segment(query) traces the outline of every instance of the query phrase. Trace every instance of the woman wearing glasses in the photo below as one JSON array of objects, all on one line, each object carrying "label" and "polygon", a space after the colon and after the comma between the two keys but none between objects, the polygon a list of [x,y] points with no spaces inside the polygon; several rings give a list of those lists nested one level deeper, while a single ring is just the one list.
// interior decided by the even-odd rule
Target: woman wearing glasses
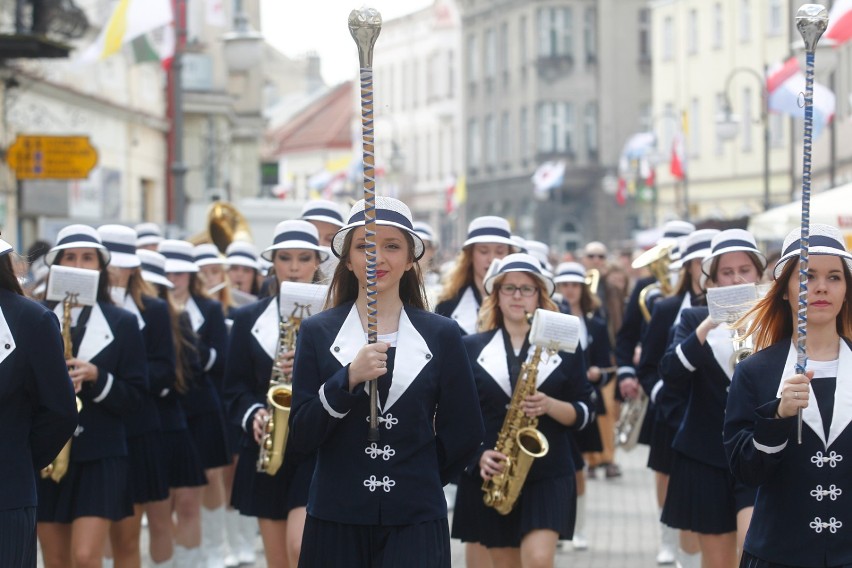
[{"label": "woman wearing glasses", "polygon": [[486,431],[484,444],[476,459],[461,477],[453,525],[453,536],[467,542],[478,542],[487,547],[493,566],[552,566],[558,539],[571,539],[574,529],[576,489],[569,429],[581,429],[593,422],[592,388],[586,377],[586,367],[582,353],[558,352],[538,367],[537,393],[525,399],[521,406],[527,416],[539,418],[538,429],[548,439],[549,451],[545,456],[534,460],[519,498],[512,512],[505,516],[483,504],[482,482],[503,470],[506,456],[494,450],[522,365],[530,355],[528,315],[540,308],[557,312],[557,306],[550,298],[555,284],[542,273],[539,262],[531,255],[516,253],[504,258],[493,275],[485,281],[485,289],[489,294],[482,305],[481,333],[465,337],[464,343],[473,366]]}]

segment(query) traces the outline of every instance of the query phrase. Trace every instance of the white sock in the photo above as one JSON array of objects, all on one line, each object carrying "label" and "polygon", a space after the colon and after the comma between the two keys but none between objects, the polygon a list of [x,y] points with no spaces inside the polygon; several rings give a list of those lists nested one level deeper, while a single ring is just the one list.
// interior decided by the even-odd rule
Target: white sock
[{"label": "white sock", "polygon": [[202,506],[201,511],[202,515],[202,540],[201,549],[206,559],[208,568],[224,568],[224,557],[225,555],[223,550],[225,541],[224,523],[225,517],[225,507],[223,506],[213,510],[208,510]]},{"label": "white sock", "polygon": [[257,518],[248,516],[239,515],[240,531],[242,538],[242,547],[240,551],[241,562],[244,558],[246,562],[256,555],[256,542],[258,531],[258,523]]},{"label": "white sock", "polygon": [[586,510],[586,495],[580,495],[577,497],[576,508],[576,515],[574,531],[575,534],[579,533],[580,534],[585,535],[584,526],[585,528]]},{"label": "white sock", "polygon": [[687,553],[678,547],[676,557],[677,555],[677,562],[681,568],[701,568],[701,556],[700,552],[692,554]]}]

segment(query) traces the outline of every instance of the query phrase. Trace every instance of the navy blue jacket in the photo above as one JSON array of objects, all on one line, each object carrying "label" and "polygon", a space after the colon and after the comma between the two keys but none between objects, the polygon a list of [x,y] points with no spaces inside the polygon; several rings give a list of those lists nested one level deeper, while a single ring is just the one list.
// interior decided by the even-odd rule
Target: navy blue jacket
[{"label": "navy blue jacket", "polygon": [[478,314],[482,301],[479,291],[475,285],[471,284],[462,288],[454,297],[437,304],[434,311],[438,314],[455,320],[459,325],[462,330],[463,335],[475,332],[478,319]]},{"label": "navy blue jacket", "polygon": [[189,305],[187,310],[194,330],[198,337],[198,351],[203,371],[201,376],[194,378],[182,399],[187,416],[193,416],[204,413],[221,411],[221,402],[223,391],[223,381],[228,335],[223,311],[220,303],[210,299],[192,296],[199,313],[189,313]]},{"label": "navy blue jacket", "polygon": [[483,439],[483,428],[474,380],[457,324],[439,315],[408,307],[401,312],[396,350],[390,389],[385,400],[380,400],[380,442],[368,443],[369,397],[363,384],[350,392],[348,386],[348,365],[366,342],[357,310],[349,302],[303,320],[297,342],[293,381],[294,389],[290,436],[296,449],[306,454],[317,450],[317,462],[310,490],[308,513],[321,519],[356,525],[408,525],[447,517],[447,511],[442,486],[465,467]]},{"label": "navy blue jacket", "polygon": [[73,386],[67,372],[59,326],[56,317],[42,306],[24,297],[7,290],[0,290],[0,429],[3,433],[0,440],[0,510],[5,510],[37,506],[36,478],[39,470],[48,465],[71,437],[77,424],[77,413]]},{"label": "navy blue jacket", "polygon": [[646,324],[639,307],[639,295],[644,288],[657,280],[653,277],[645,277],[637,281],[634,286],[627,304],[626,303],[622,324],[616,335],[615,346],[615,357],[618,368],[617,372],[619,381],[636,375],[633,359],[636,346],[643,341],[646,328]]},{"label": "navy blue jacket", "polygon": [[788,338],[750,356],[736,366],[733,378],[724,425],[724,443],[731,470],[736,478],[747,485],[758,488],[754,510],[744,546],[749,553],[769,562],[800,567],[852,566],[852,428],[848,427],[852,419],[852,351],[848,340],[841,342],[838,373],[829,435],[826,439],[819,408],[811,391],[811,403],[803,413],[802,444],[797,444],[796,417],[774,419],[778,404],[777,394],[783,380],[794,374],[795,347]]},{"label": "navy blue jacket", "polygon": [[[570,430],[581,430],[594,421],[592,401],[593,388],[586,378],[586,368],[582,354],[561,352],[551,357],[544,356],[546,361],[538,366],[537,390],[555,399],[572,403],[577,414],[577,420],[573,426],[567,428],[547,415],[539,417],[538,430],[548,439],[549,451],[545,456],[534,460],[526,481],[575,475],[571,449]],[[464,337],[464,346],[472,363],[485,427],[485,437],[482,447],[470,464],[472,471],[478,471],[476,464],[484,450],[494,448],[512,396],[512,391],[502,330],[497,329]]]}]

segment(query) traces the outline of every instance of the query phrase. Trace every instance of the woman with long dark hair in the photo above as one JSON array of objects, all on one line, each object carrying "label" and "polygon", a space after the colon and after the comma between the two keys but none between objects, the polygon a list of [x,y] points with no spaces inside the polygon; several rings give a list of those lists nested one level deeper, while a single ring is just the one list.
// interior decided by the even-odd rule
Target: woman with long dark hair
[{"label": "woman with long dark hair", "polygon": [[[849,481],[852,470],[852,431],[849,427],[852,408],[852,256],[845,246],[843,234],[836,227],[820,224],[810,224],[807,283],[806,373],[796,372],[798,334],[800,231],[795,229],[785,239],[781,256],[774,268],[775,283],[744,319],[749,321],[755,352],[737,366],[728,399],[724,427],[724,442],[731,470],[738,480],[758,490],[752,520],[746,537],[741,567],[770,568],[789,566],[816,567],[852,566],[852,539],[847,527],[852,525]],[[802,412],[801,444],[797,442],[797,413]]]},{"label": "woman with long dark hair", "polygon": [[26,298],[13,269],[10,255],[15,254],[11,245],[0,238],[0,335],[3,346],[0,357],[0,428],[3,433],[0,450],[4,458],[0,467],[0,477],[3,481],[0,491],[0,566],[15,568],[35,568],[37,559],[36,533],[37,479],[40,469],[49,465],[72,435],[77,424],[77,413],[74,396],[74,389],[65,364],[62,339],[56,317],[42,306]]},{"label": "woman with long dark hair", "polygon": [[[294,362],[292,424],[293,447],[302,453],[318,452],[311,485],[300,562],[301,567],[352,566],[444,567],[451,565],[447,510],[442,486],[462,469],[482,441],[482,426],[473,380],[458,325],[426,311],[422,284],[416,262],[423,254],[423,243],[413,229],[409,208],[396,199],[377,197],[375,239],[378,343],[367,343],[367,266],[364,201],[354,204],[346,224],[335,236],[331,247],[340,260],[331,283],[326,310],[302,322]],[[379,442],[367,440],[370,410],[366,381],[378,379]]]}]

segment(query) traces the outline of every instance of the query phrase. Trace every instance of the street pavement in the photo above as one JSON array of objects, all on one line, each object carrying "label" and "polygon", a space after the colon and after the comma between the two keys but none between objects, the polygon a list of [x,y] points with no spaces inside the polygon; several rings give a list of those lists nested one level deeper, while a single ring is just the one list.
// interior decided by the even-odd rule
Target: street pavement
[{"label": "street pavement", "polygon": [[[559,568],[650,568],[656,566],[655,558],[659,536],[659,527],[652,472],[645,467],[647,459],[647,447],[639,446],[630,453],[621,452],[617,453],[617,460],[623,472],[622,477],[608,480],[600,478],[587,481],[587,520],[586,535],[589,541],[589,549],[575,552],[569,542],[557,551],[555,566]],[[452,545],[452,559],[454,568],[464,568],[464,551],[461,542],[453,540]],[[147,553],[148,544],[147,529],[142,531],[143,566],[151,566]],[[267,568],[262,552],[261,541],[258,535],[257,544],[258,560],[253,566],[257,568]]]}]

